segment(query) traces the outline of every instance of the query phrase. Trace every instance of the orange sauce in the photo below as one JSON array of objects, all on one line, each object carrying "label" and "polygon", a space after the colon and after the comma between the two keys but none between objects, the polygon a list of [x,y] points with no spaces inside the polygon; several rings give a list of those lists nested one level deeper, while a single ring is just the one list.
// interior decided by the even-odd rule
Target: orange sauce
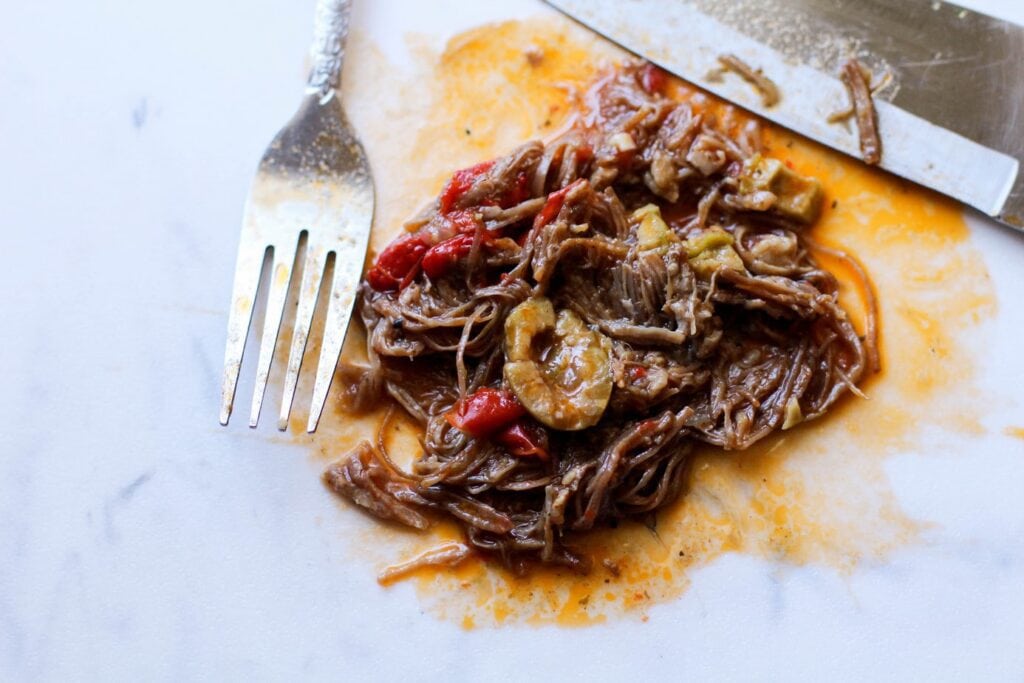
[{"label": "orange sauce", "polygon": [[[704,450],[693,458],[687,493],[657,516],[655,527],[632,521],[581,537],[573,544],[594,559],[594,570],[586,577],[544,567],[519,578],[493,564],[474,558],[455,569],[423,568],[409,579],[429,612],[469,629],[518,623],[586,626],[624,617],[647,621],[652,606],[684,594],[694,571],[727,553],[746,553],[774,563],[826,565],[846,574],[865,559],[880,560],[896,548],[913,542],[925,524],[908,518],[895,498],[883,468],[886,456],[913,450],[921,426],[929,424],[973,433],[981,428],[978,414],[965,402],[973,393],[971,350],[981,321],[994,314],[996,304],[984,263],[972,246],[958,205],[782,130],[767,128],[764,133],[769,155],[789,160],[798,172],[819,178],[826,192],[825,210],[813,231],[814,239],[857,255],[874,279],[884,320],[883,373],[866,384],[871,400],[847,399],[823,419],[774,436],[741,453]],[[378,249],[395,235],[403,221],[437,193],[452,170],[496,155],[523,141],[549,135],[571,111],[573,94],[597,74],[603,62],[624,58],[620,52],[564,20],[546,17],[543,21],[509,22],[482,27],[453,38],[440,56],[430,51],[419,38],[409,39],[420,71],[409,75],[392,66],[372,44],[355,36],[349,60],[365,66],[347,78],[345,95],[350,114],[367,147],[377,181],[378,203],[373,246]],[[370,520],[339,500],[338,533],[361,551],[351,561],[369,573],[460,534],[454,524],[443,522],[429,534],[413,533]],[[309,447],[318,470],[374,431],[380,415],[350,417],[329,406],[316,436],[304,434],[304,416],[293,416],[293,439]],[[416,427],[397,419],[389,436],[391,454],[406,464],[419,453]],[[861,321],[863,296],[849,273],[839,268],[845,306]],[[365,337],[355,329],[347,341],[345,357],[358,360]],[[306,358],[307,367],[315,363],[320,337],[314,332]],[[298,395],[308,395],[309,379],[304,376]]]}]

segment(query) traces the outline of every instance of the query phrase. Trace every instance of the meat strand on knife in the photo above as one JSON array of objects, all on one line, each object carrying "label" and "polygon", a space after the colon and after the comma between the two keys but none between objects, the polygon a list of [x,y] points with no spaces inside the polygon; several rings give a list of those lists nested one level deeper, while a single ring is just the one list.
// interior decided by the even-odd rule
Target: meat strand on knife
[{"label": "meat strand on knife", "polygon": [[754,68],[733,54],[719,55],[718,60],[724,71],[730,71],[737,74],[754,87],[760,95],[764,106],[771,107],[778,103],[781,98],[778,88],[772,80],[765,76],[762,70]]},{"label": "meat strand on knife", "polygon": [[876,165],[880,162],[882,149],[877,127],[877,117],[869,84],[869,78],[863,65],[857,59],[851,59],[844,63],[840,72],[841,79],[848,92],[858,131],[861,154],[864,161],[871,165]]}]

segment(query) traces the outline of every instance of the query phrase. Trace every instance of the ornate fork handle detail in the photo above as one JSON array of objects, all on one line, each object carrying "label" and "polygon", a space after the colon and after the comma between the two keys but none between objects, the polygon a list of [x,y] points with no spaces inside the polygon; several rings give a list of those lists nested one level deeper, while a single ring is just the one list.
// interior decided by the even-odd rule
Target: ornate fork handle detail
[{"label": "ornate fork handle detail", "polygon": [[345,42],[348,35],[351,0],[318,0],[315,15],[314,40],[312,48],[313,66],[308,81],[306,90],[308,94],[317,96],[322,105],[330,100],[339,86],[344,57]]}]

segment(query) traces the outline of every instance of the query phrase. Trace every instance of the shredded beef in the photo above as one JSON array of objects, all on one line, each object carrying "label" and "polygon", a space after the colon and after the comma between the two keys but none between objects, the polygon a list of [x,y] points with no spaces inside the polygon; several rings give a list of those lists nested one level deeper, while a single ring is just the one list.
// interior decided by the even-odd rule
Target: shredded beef
[{"label": "shredded beef", "polygon": [[[803,234],[804,224],[777,211],[779,189],[745,184],[742,175],[761,157],[752,128],[720,125],[713,113],[670,98],[651,85],[650,65],[629,64],[603,77],[586,93],[576,125],[553,141],[527,143],[495,162],[459,172],[403,239],[421,239],[426,254],[413,270],[362,283],[358,307],[367,332],[369,364],[349,373],[351,403],[362,409],[387,396],[423,426],[423,451],[407,473],[396,469],[380,445],[365,443],[328,470],[325,479],[333,489],[379,517],[423,529],[431,515],[448,515],[464,527],[467,545],[520,571],[535,561],[586,570],[590,562],[572,550],[572,535],[656,510],[680,495],[691,453],[698,443],[738,451],[777,431],[822,415],[877,365],[873,295],[866,336],[861,337],[838,302],[838,281],[813,258],[817,247]],[[542,301],[599,342],[612,393],[595,424],[575,431],[555,430],[533,412],[518,418],[513,432],[478,431],[459,423],[456,407],[483,390],[509,391],[506,319],[522,303]],[[851,66],[847,79],[864,119],[862,72]],[[861,129],[867,157],[874,147],[868,129]],[[375,290],[371,282],[399,282],[400,286]],[[643,210],[661,217],[645,227]],[[385,252],[372,267],[390,268]]]}]

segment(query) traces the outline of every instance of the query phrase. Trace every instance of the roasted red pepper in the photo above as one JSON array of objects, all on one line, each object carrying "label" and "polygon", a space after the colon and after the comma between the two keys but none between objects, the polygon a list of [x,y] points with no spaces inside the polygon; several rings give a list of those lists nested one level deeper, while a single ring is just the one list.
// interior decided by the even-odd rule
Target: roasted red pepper
[{"label": "roasted red pepper", "polygon": [[465,193],[473,186],[475,182],[489,171],[494,166],[495,161],[491,160],[457,171],[452,177],[444,189],[440,197],[439,207],[442,214],[448,213]]},{"label": "roasted red pepper", "polygon": [[406,285],[415,275],[424,256],[429,247],[420,234],[412,234],[398,238],[385,248],[377,258],[375,264],[368,272],[366,278],[371,287],[378,291],[386,291],[398,289]]},{"label": "roasted red pepper", "polygon": [[470,253],[474,240],[474,234],[461,234],[436,245],[427,250],[422,259],[422,267],[427,276],[434,278],[442,276],[462,259]]},{"label": "roasted red pepper", "polygon": [[645,65],[640,74],[640,79],[641,85],[645,91],[651,94],[662,94],[667,84],[668,77],[665,71],[653,64],[649,63]]},{"label": "roasted red pepper", "polygon": [[474,437],[486,437],[516,421],[526,413],[525,409],[512,392],[489,388],[483,388],[456,403],[453,409],[446,416],[447,421],[454,427]]},{"label": "roasted red pepper", "polygon": [[[491,160],[456,172],[442,191],[439,202],[439,209],[441,214],[447,214],[453,210],[458,202],[473,186],[479,180],[494,167],[496,160]],[[526,172],[519,172],[515,178],[513,184],[500,195],[482,198],[480,204],[508,208],[528,199],[530,195],[529,185],[531,180]]]},{"label": "roasted red pepper", "polygon": [[520,420],[500,431],[495,434],[493,441],[502,446],[512,455],[520,457],[535,457],[545,460],[550,459],[546,432],[534,423],[521,418]]},{"label": "roasted red pepper", "polygon": [[555,219],[563,207],[566,196],[575,188],[587,181],[584,179],[578,179],[569,185],[549,195],[544,206],[534,219],[533,228],[536,230],[543,227]]}]

